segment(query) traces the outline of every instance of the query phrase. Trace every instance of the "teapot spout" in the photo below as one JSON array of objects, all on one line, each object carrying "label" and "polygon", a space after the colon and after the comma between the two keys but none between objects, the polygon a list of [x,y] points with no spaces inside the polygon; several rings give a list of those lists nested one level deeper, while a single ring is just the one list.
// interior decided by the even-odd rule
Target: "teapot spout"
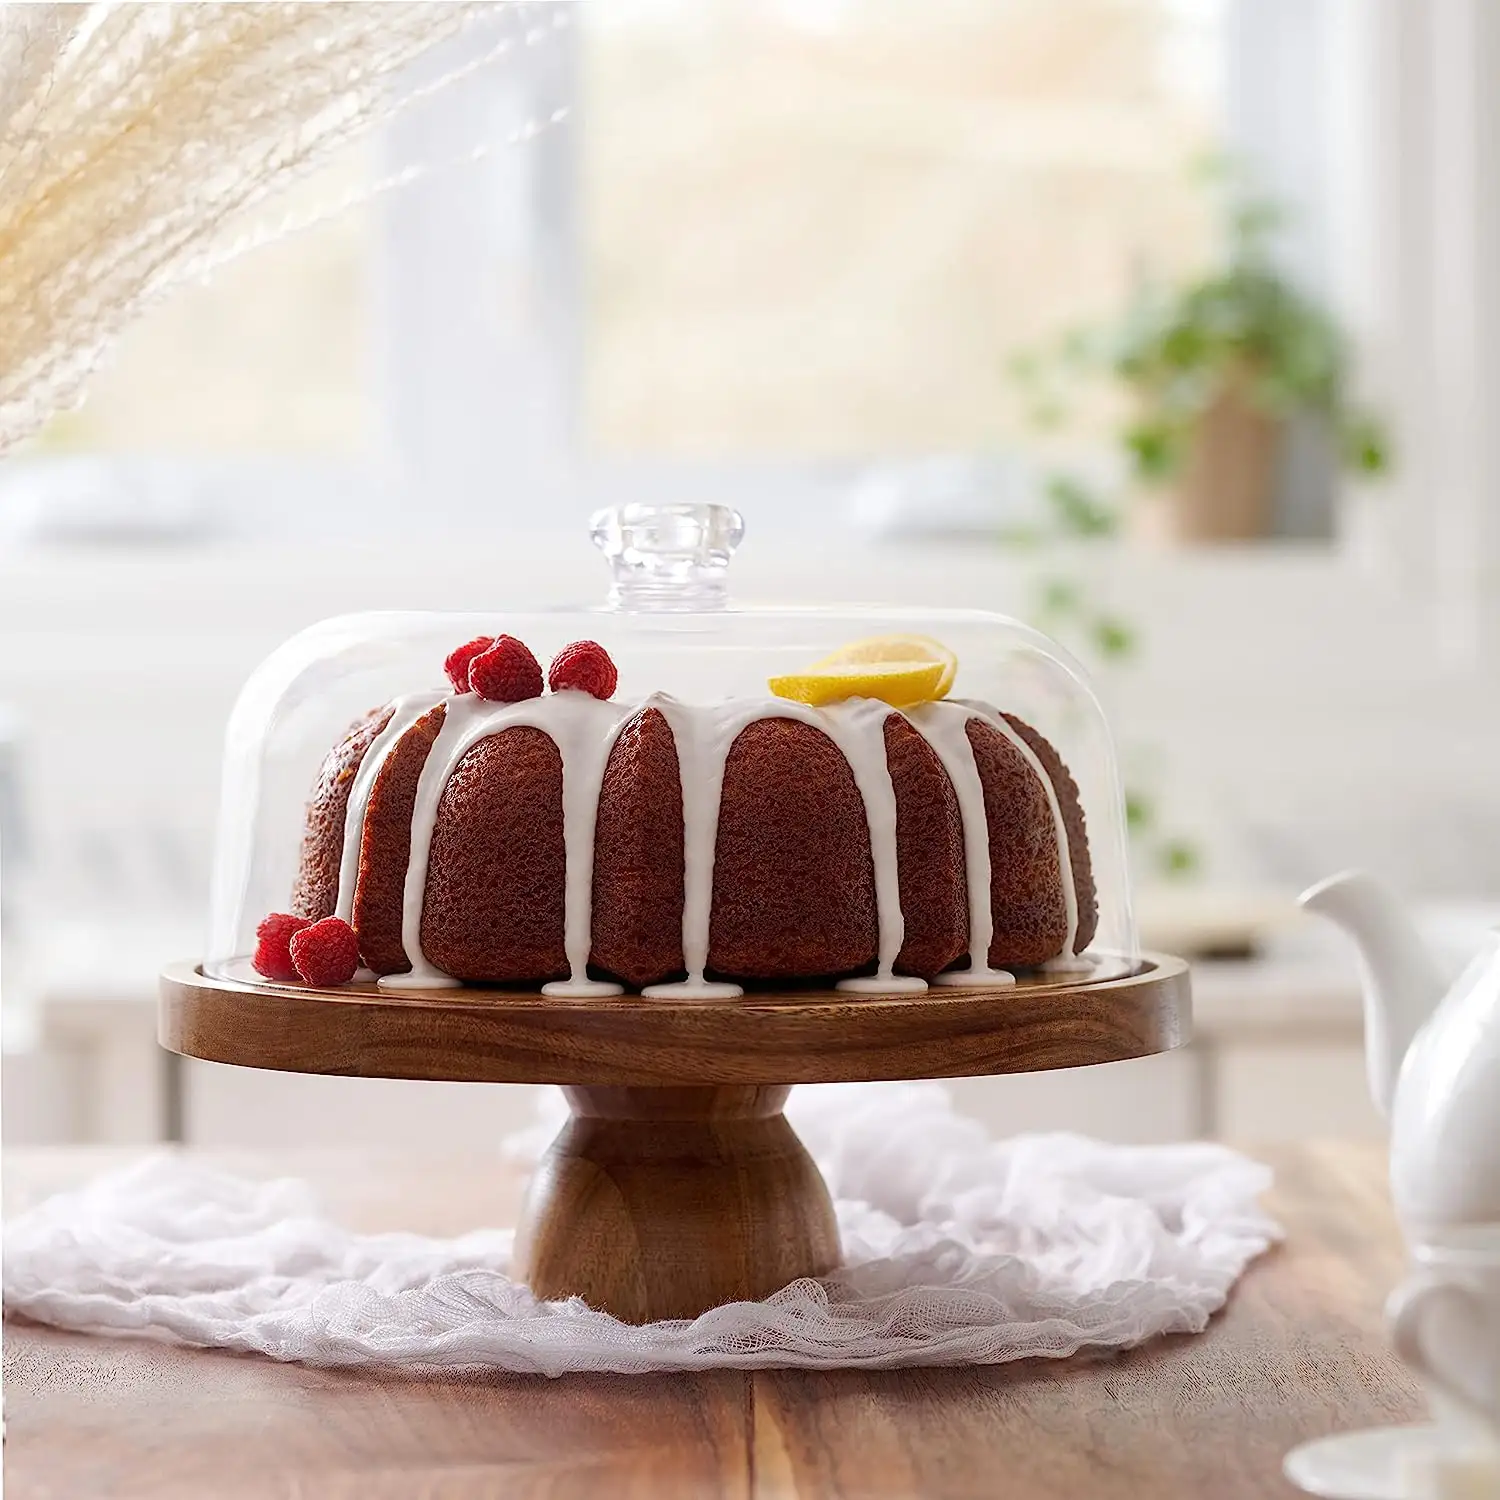
[{"label": "teapot spout", "polygon": [[1351,871],[1332,876],[1301,894],[1299,905],[1329,918],[1349,934],[1358,950],[1363,993],[1367,1074],[1372,1097],[1382,1114],[1388,1118],[1399,1072],[1412,1039],[1436,1008],[1445,988],[1442,976],[1424,946],[1412,919],[1391,891],[1366,873]]}]

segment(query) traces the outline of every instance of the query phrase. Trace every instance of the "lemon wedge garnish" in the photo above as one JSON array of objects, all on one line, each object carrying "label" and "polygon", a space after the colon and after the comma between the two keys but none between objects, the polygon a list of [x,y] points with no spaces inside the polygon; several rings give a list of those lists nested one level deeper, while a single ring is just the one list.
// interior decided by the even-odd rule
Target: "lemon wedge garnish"
[{"label": "lemon wedge garnish", "polygon": [[844,647],[801,671],[770,679],[769,686],[775,695],[811,705],[821,705],[855,697],[874,698],[898,708],[933,701],[946,695],[953,683],[957,668],[956,657],[938,642],[923,635],[894,635],[861,640]]},{"label": "lemon wedge garnish", "polygon": [[813,664],[812,670],[820,672],[833,668],[898,663],[910,665],[938,662],[942,664],[944,671],[932,696],[938,698],[945,697],[953,686],[958,666],[955,654],[934,638],[917,634],[893,634],[862,639],[851,643]]},{"label": "lemon wedge garnish", "polygon": [[801,672],[771,678],[768,685],[776,696],[816,706],[856,697],[875,698],[897,708],[934,700],[944,672],[942,663],[895,662],[830,668],[813,667]]}]

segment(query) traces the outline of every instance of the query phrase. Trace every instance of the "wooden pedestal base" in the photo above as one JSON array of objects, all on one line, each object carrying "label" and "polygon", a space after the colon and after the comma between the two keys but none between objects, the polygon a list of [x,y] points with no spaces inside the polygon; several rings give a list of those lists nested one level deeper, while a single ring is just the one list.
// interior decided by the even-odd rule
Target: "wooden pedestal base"
[{"label": "wooden pedestal base", "polygon": [[621,996],[570,998],[478,987],[394,992],[364,981],[328,989],[267,982],[239,958],[213,976],[185,963],[163,974],[160,1041],[182,1055],[242,1066],[348,1076],[560,1084],[574,1112],[538,1171],[517,1241],[518,1269],[541,1298],[576,1296],[627,1321],[693,1317],[728,1300],[764,1298],[799,1277],[824,1275],[839,1263],[839,1240],[827,1189],[781,1111],[792,1083],[977,1076],[1096,1064],[1162,1052],[1187,1040],[1190,1005],[1186,964],[1167,955],[1098,955],[1087,974],[1030,974],[1005,991],[944,989],[887,996],[782,990],[708,1002]]},{"label": "wooden pedestal base", "polygon": [[516,1269],[540,1298],[575,1296],[630,1323],[693,1317],[726,1301],[763,1299],[799,1277],[824,1275],[839,1262],[839,1242],[831,1201],[817,1168],[782,1113],[789,1087],[575,1087],[565,1089],[573,1113],[537,1170],[516,1241]]}]

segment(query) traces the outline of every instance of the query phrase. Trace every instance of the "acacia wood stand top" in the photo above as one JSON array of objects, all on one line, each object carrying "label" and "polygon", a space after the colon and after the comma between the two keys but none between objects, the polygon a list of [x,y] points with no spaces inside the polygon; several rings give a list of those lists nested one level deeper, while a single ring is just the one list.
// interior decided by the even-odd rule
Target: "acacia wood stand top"
[{"label": "acacia wood stand top", "polygon": [[766,1085],[881,1079],[923,1079],[1037,1071],[1135,1058],[1171,1049],[1188,1040],[1190,1005],[1187,965],[1175,957],[1147,953],[1133,975],[1085,982],[1076,976],[1031,977],[1006,990],[937,989],[911,996],[852,996],[830,991],[768,991],[719,1002],[649,1000],[629,995],[579,1001],[480,988],[393,992],[369,983],[326,989],[268,983],[247,971],[243,980],[207,977],[190,964],[174,964],[163,973],[159,1034],[164,1047],[199,1059],[284,1071],[438,1080],[665,1087],[687,1084]]},{"label": "acacia wood stand top", "polygon": [[[1263,1152],[1278,1174],[1267,1204],[1287,1230],[1287,1242],[1253,1265],[1205,1334],[1164,1339],[1104,1363],[1075,1360],[942,1370],[741,1373],[460,1380],[328,1371],[127,1339],[89,1338],[15,1321],[5,1325],[6,1500],[258,1500],[303,1495],[325,1500],[508,1500],[512,1497],[639,1497],[660,1500],[1007,1496],[1007,1500],[1292,1500],[1279,1465],[1290,1446],[1332,1432],[1417,1418],[1421,1400],[1383,1338],[1381,1304],[1404,1266],[1376,1149],[1341,1145]],[[244,1172],[307,1177],[340,1220],[363,1230],[407,1229],[441,1235],[514,1221],[521,1180],[498,1156],[280,1153],[212,1160]],[[129,1159],[124,1152],[9,1152],[3,1169],[7,1211]]]}]

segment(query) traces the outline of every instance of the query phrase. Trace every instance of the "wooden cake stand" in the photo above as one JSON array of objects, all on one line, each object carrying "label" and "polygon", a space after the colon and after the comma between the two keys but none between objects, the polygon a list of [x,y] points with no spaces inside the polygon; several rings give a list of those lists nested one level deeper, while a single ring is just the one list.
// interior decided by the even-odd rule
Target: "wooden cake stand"
[{"label": "wooden cake stand", "polygon": [[484,988],[390,992],[365,983],[325,990],[263,982],[247,967],[218,979],[185,962],[162,974],[159,1036],[164,1047],[186,1056],[242,1066],[316,1074],[562,1085],[573,1113],[536,1172],[517,1235],[515,1269],[543,1299],[572,1296],[630,1322],[692,1317],[727,1301],[764,1298],[799,1277],[824,1275],[840,1262],[840,1247],[831,1201],[817,1168],[781,1112],[795,1083],[978,1076],[1089,1065],[1161,1053],[1185,1042],[1191,1017],[1187,965],[1178,958],[1153,953],[1120,977],[1036,976],[1004,990],[939,989],[891,998],[777,990],[728,1001],[676,1002],[625,996],[579,1000]]}]

